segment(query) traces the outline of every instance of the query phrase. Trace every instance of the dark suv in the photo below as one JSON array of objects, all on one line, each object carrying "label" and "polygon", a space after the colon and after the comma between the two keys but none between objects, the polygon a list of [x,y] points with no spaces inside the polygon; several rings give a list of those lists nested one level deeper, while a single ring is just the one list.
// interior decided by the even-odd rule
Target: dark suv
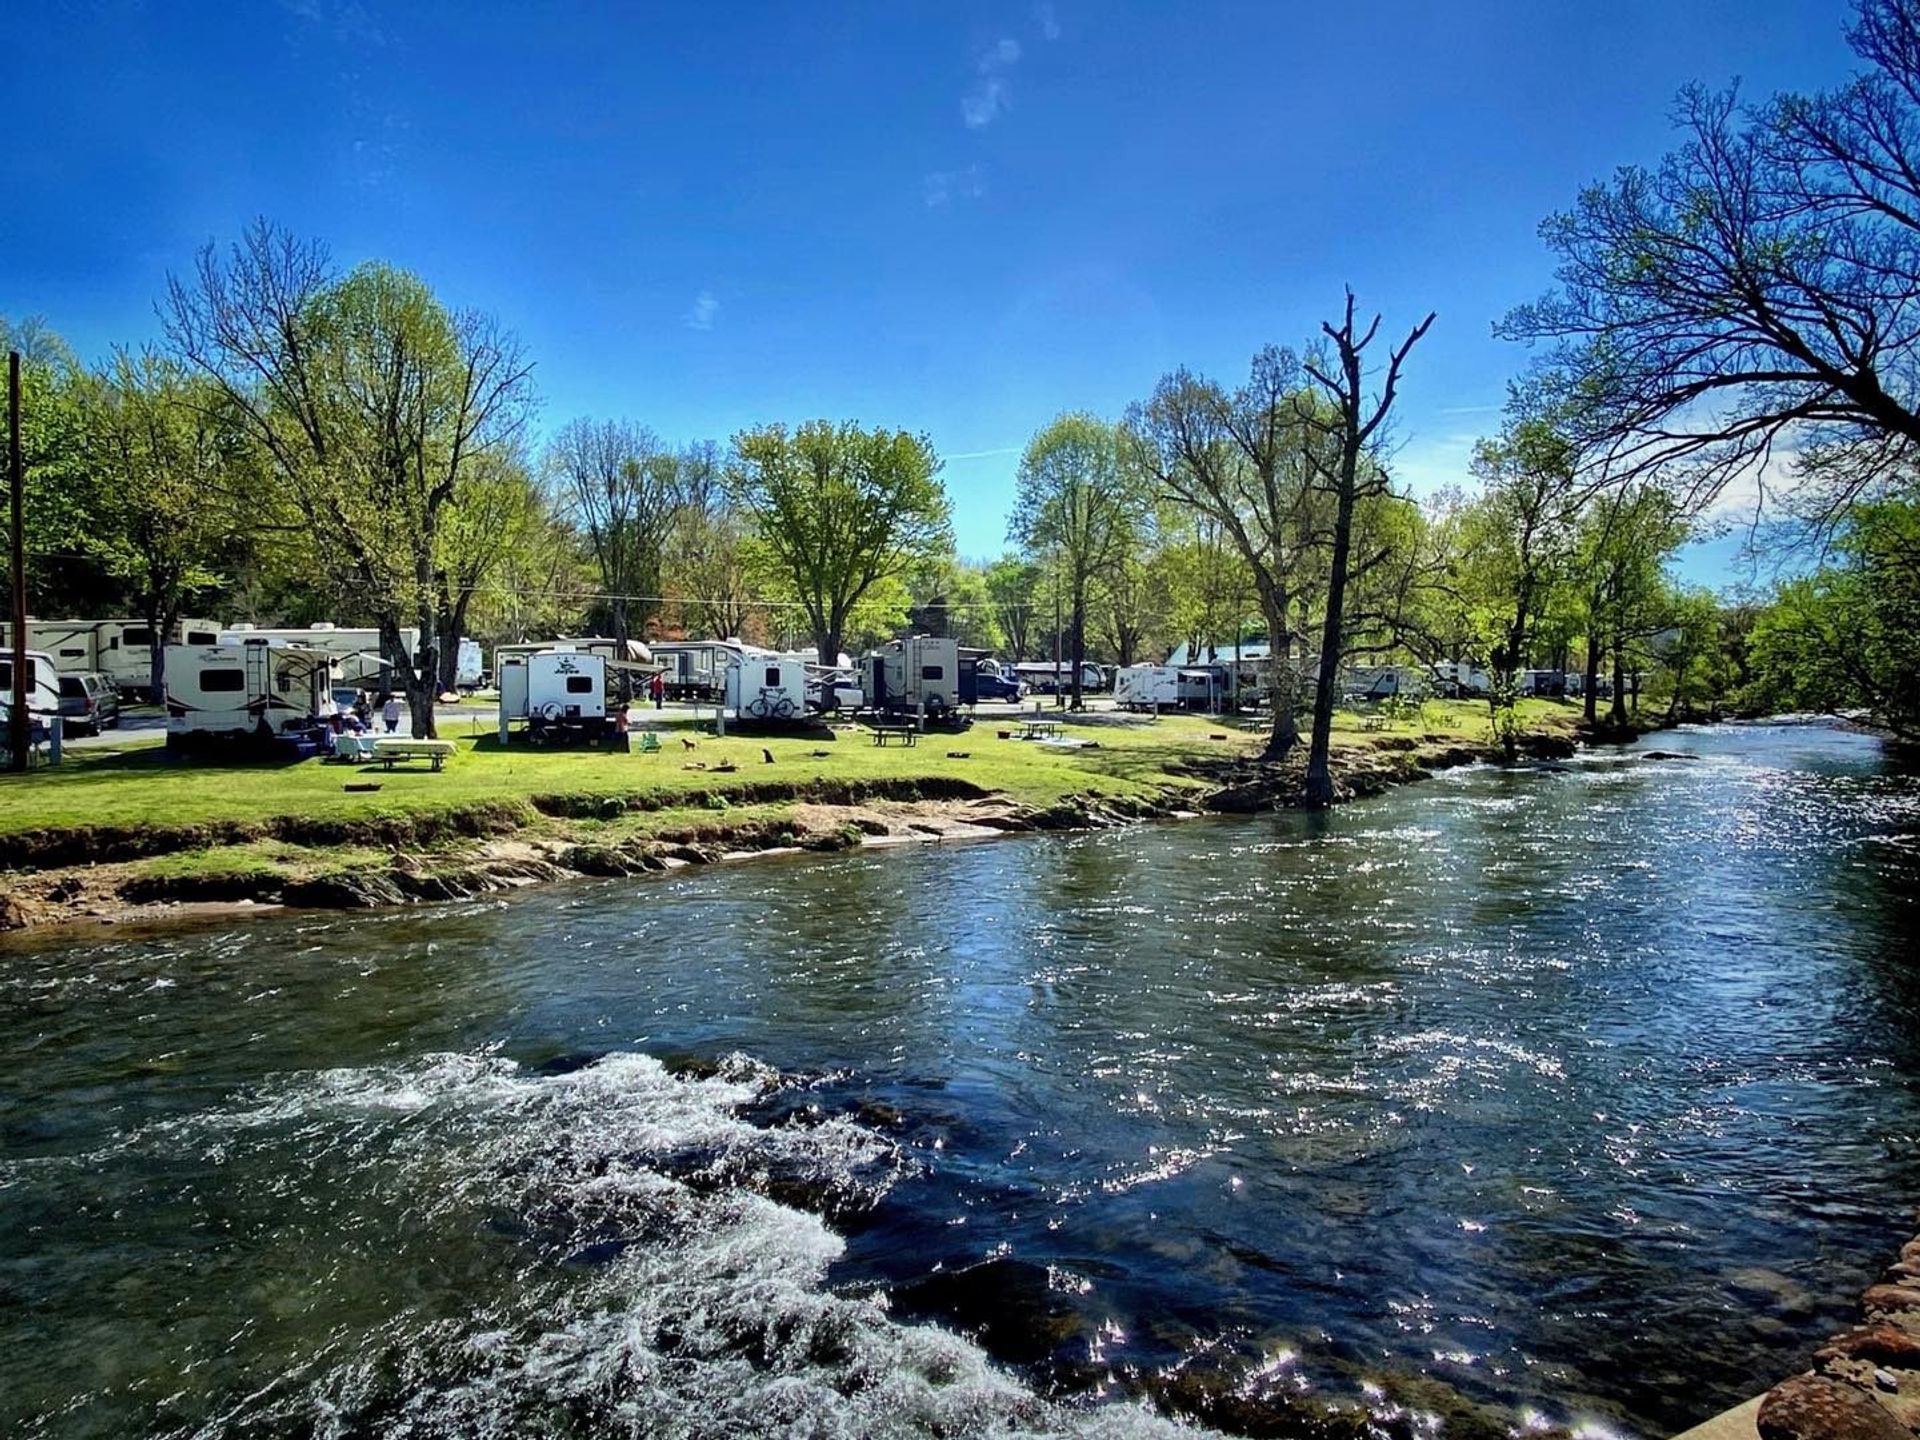
[{"label": "dark suv", "polygon": [[119,695],[113,681],[104,674],[96,672],[78,672],[59,675],[60,712],[68,729],[74,733],[99,734],[103,728],[118,726],[120,719]]}]

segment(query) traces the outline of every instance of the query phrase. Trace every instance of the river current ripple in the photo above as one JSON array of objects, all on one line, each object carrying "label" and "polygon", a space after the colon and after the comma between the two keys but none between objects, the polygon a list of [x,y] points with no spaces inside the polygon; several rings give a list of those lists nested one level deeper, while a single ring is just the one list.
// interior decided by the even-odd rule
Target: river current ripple
[{"label": "river current ripple", "polygon": [[741,865],[639,882],[588,882],[487,904],[18,940],[0,950],[0,1434],[41,1436],[1164,1433],[1142,1399],[1159,1377],[1200,1366],[1444,1431],[1445,1395],[1527,1424],[1654,1436],[1700,1418],[1796,1368],[1906,1236],[1920,1192],[1920,786],[1867,739],[1820,729],[1705,729],[1557,766],[1461,771],[1320,817],[1276,816]]}]

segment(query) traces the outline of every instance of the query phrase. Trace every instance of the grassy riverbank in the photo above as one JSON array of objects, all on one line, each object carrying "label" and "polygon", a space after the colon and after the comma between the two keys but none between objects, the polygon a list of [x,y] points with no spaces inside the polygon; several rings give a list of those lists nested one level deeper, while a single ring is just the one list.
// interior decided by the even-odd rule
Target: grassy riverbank
[{"label": "grassy riverbank", "polygon": [[[444,770],[189,762],[170,758],[155,737],[71,752],[61,768],[0,780],[0,921],[14,926],[195,900],[351,904],[466,893],[577,873],[625,873],[787,845],[829,848],[887,837],[921,839],[1103,823],[1184,809],[1249,809],[1285,803],[1297,764],[1277,770],[1252,765],[1263,737],[1213,719],[1183,715],[1136,721],[1108,714],[1066,725],[1080,749],[998,737],[1011,722],[986,717],[964,735],[928,735],[915,747],[875,747],[863,730],[842,730],[835,739],[718,737],[670,725],[658,754],[501,748],[489,734],[453,735],[458,749]],[[1487,752],[1491,740],[1484,706],[1434,702],[1403,716],[1343,714],[1336,729],[1336,773],[1358,794]],[[1528,702],[1524,719],[1534,733],[1571,735],[1578,710],[1551,702]]]}]

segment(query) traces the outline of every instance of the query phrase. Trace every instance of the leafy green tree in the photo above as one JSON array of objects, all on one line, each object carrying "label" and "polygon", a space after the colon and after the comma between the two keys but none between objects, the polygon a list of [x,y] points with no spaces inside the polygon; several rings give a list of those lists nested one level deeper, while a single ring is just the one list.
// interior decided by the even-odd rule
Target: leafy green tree
[{"label": "leafy green tree", "polygon": [[1031,559],[1017,554],[1008,554],[993,562],[986,568],[983,578],[997,628],[1004,638],[1010,660],[1019,662],[1036,655],[1035,640],[1044,574],[1041,567]]},{"label": "leafy green tree", "polygon": [[1525,420],[1512,424],[1501,437],[1478,445],[1472,467],[1482,486],[1481,495],[1462,512],[1458,580],[1474,657],[1488,667],[1490,716],[1510,764],[1517,754],[1518,676],[1528,662],[1530,648],[1572,561],[1579,513],[1585,497],[1576,479],[1575,455],[1567,439],[1542,422]]},{"label": "leafy green tree", "polygon": [[[235,537],[252,527],[248,482],[256,472],[246,442],[218,386],[163,357],[120,352],[95,383],[88,412],[93,470],[98,482],[97,524],[84,543],[121,582],[153,636],[169,636],[188,609],[224,586],[218,560],[233,557]],[[149,692],[156,700],[165,694],[165,646],[153,646]]]},{"label": "leafy green tree", "polygon": [[1302,425],[1297,396],[1303,382],[1298,358],[1291,352],[1270,346],[1255,357],[1248,383],[1232,394],[1213,381],[1181,369],[1162,378],[1149,400],[1130,409],[1127,422],[1131,461],[1151,477],[1162,499],[1206,520],[1234,550],[1259,609],[1271,647],[1272,724],[1264,754],[1267,759],[1282,759],[1297,741],[1297,673],[1291,659],[1297,628],[1294,611],[1302,588],[1308,585],[1313,552],[1313,468],[1304,453],[1312,439]]},{"label": "leafy green tree", "polygon": [[457,683],[459,641],[468,635],[476,600],[499,580],[511,557],[524,548],[548,520],[548,504],[518,448],[501,447],[480,453],[459,480],[436,537],[436,622],[440,692],[452,693]]},{"label": "leafy green tree", "polygon": [[1587,726],[1597,723],[1597,694],[1602,663],[1611,658],[1612,696],[1609,723],[1617,727],[1626,725],[1629,682],[1628,658],[1637,655],[1643,643],[1666,627],[1668,590],[1665,563],[1686,539],[1687,529],[1674,498],[1654,485],[1629,483],[1596,498],[1581,520],[1573,564],[1579,577],[1586,644],[1583,696]]},{"label": "leafy green tree", "polygon": [[1748,707],[1766,710],[1843,710],[1862,707],[1902,742],[1920,742],[1920,503],[1897,501],[1860,506],[1852,514],[1837,541],[1833,562],[1808,577],[1783,584],[1772,604],[1757,615],[1750,639],[1751,682],[1741,698]]},{"label": "leafy green tree", "polygon": [[1081,670],[1085,657],[1088,604],[1095,583],[1107,577],[1130,543],[1138,510],[1124,478],[1116,427],[1088,413],[1062,414],[1036,434],[1025,449],[1019,469],[1015,503],[1008,535],[1055,573],[1068,605],[1068,693],[1072,709],[1084,708]]},{"label": "leafy green tree", "polygon": [[821,664],[835,664],[857,607],[884,582],[901,581],[916,563],[951,548],[949,503],[938,478],[939,464],[927,437],[818,419],[791,431],[776,423],[736,435],[729,483],[736,502],[753,518],[760,540],[805,614]]},{"label": "leafy green tree", "polygon": [[[211,245],[201,252],[192,277],[170,279],[165,328],[175,356],[215,384],[284,495],[305,523],[320,567],[338,569],[381,633],[383,654],[406,690],[415,737],[432,736],[439,681],[440,530],[463,481],[482,454],[514,444],[531,405],[530,368],[514,338],[480,313],[450,313],[419,279],[388,266],[370,263],[338,276],[324,248],[262,222],[250,227],[224,258]],[[418,651],[409,655],[402,632],[412,626],[419,632]]]},{"label": "leafy green tree", "polygon": [[82,611],[112,586],[88,544],[103,527],[100,509],[106,497],[93,467],[89,421],[93,381],[61,338],[35,318],[10,323],[0,315],[0,350],[18,350],[22,356],[21,376],[22,456],[24,472],[23,512],[30,613]]}]

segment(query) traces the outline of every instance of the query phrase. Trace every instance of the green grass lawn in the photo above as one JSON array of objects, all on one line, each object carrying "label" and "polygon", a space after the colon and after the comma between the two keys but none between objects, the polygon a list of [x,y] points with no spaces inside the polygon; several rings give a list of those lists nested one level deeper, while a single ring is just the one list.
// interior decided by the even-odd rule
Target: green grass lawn
[{"label": "green grass lawn", "polygon": [[[961,735],[928,734],[915,747],[874,746],[864,729],[842,730],[835,740],[697,736],[697,750],[683,749],[684,729],[667,731],[659,754],[500,747],[488,728],[456,718],[441,728],[459,747],[443,771],[294,763],[224,763],[169,757],[156,736],[109,747],[71,749],[60,767],[0,778],[0,832],[93,825],[185,825],[297,815],[327,818],[372,818],[546,794],[589,795],[654,794],[670,807],[674,794],[709,793],[761,783],[957,777],[1041,807],[1071,794],[1141,794],[1169,784],[1168,767],[1196,755],[1250,752],[1261,740],[1231,721],[1171,714],[1141,725],[1070,725],[1069,734],[1098,741],[1098,749],[1073,750],[996,737],[1011,721],[987,717]],[[1433,702],[1397,721],[1343,711],[1335,730],[1340,744],[1356,745],[1382,734],[1436,734],[1483,742],[1489,735],[1485,706]],[[1530,725],[1572,724],[1575,708],[1549,701],[1527,701],[1522,712]],[[378,793],[348,793],[346,783],[379,782]],[[735,772],[715,774],[712,767],[730,760]]]}]

